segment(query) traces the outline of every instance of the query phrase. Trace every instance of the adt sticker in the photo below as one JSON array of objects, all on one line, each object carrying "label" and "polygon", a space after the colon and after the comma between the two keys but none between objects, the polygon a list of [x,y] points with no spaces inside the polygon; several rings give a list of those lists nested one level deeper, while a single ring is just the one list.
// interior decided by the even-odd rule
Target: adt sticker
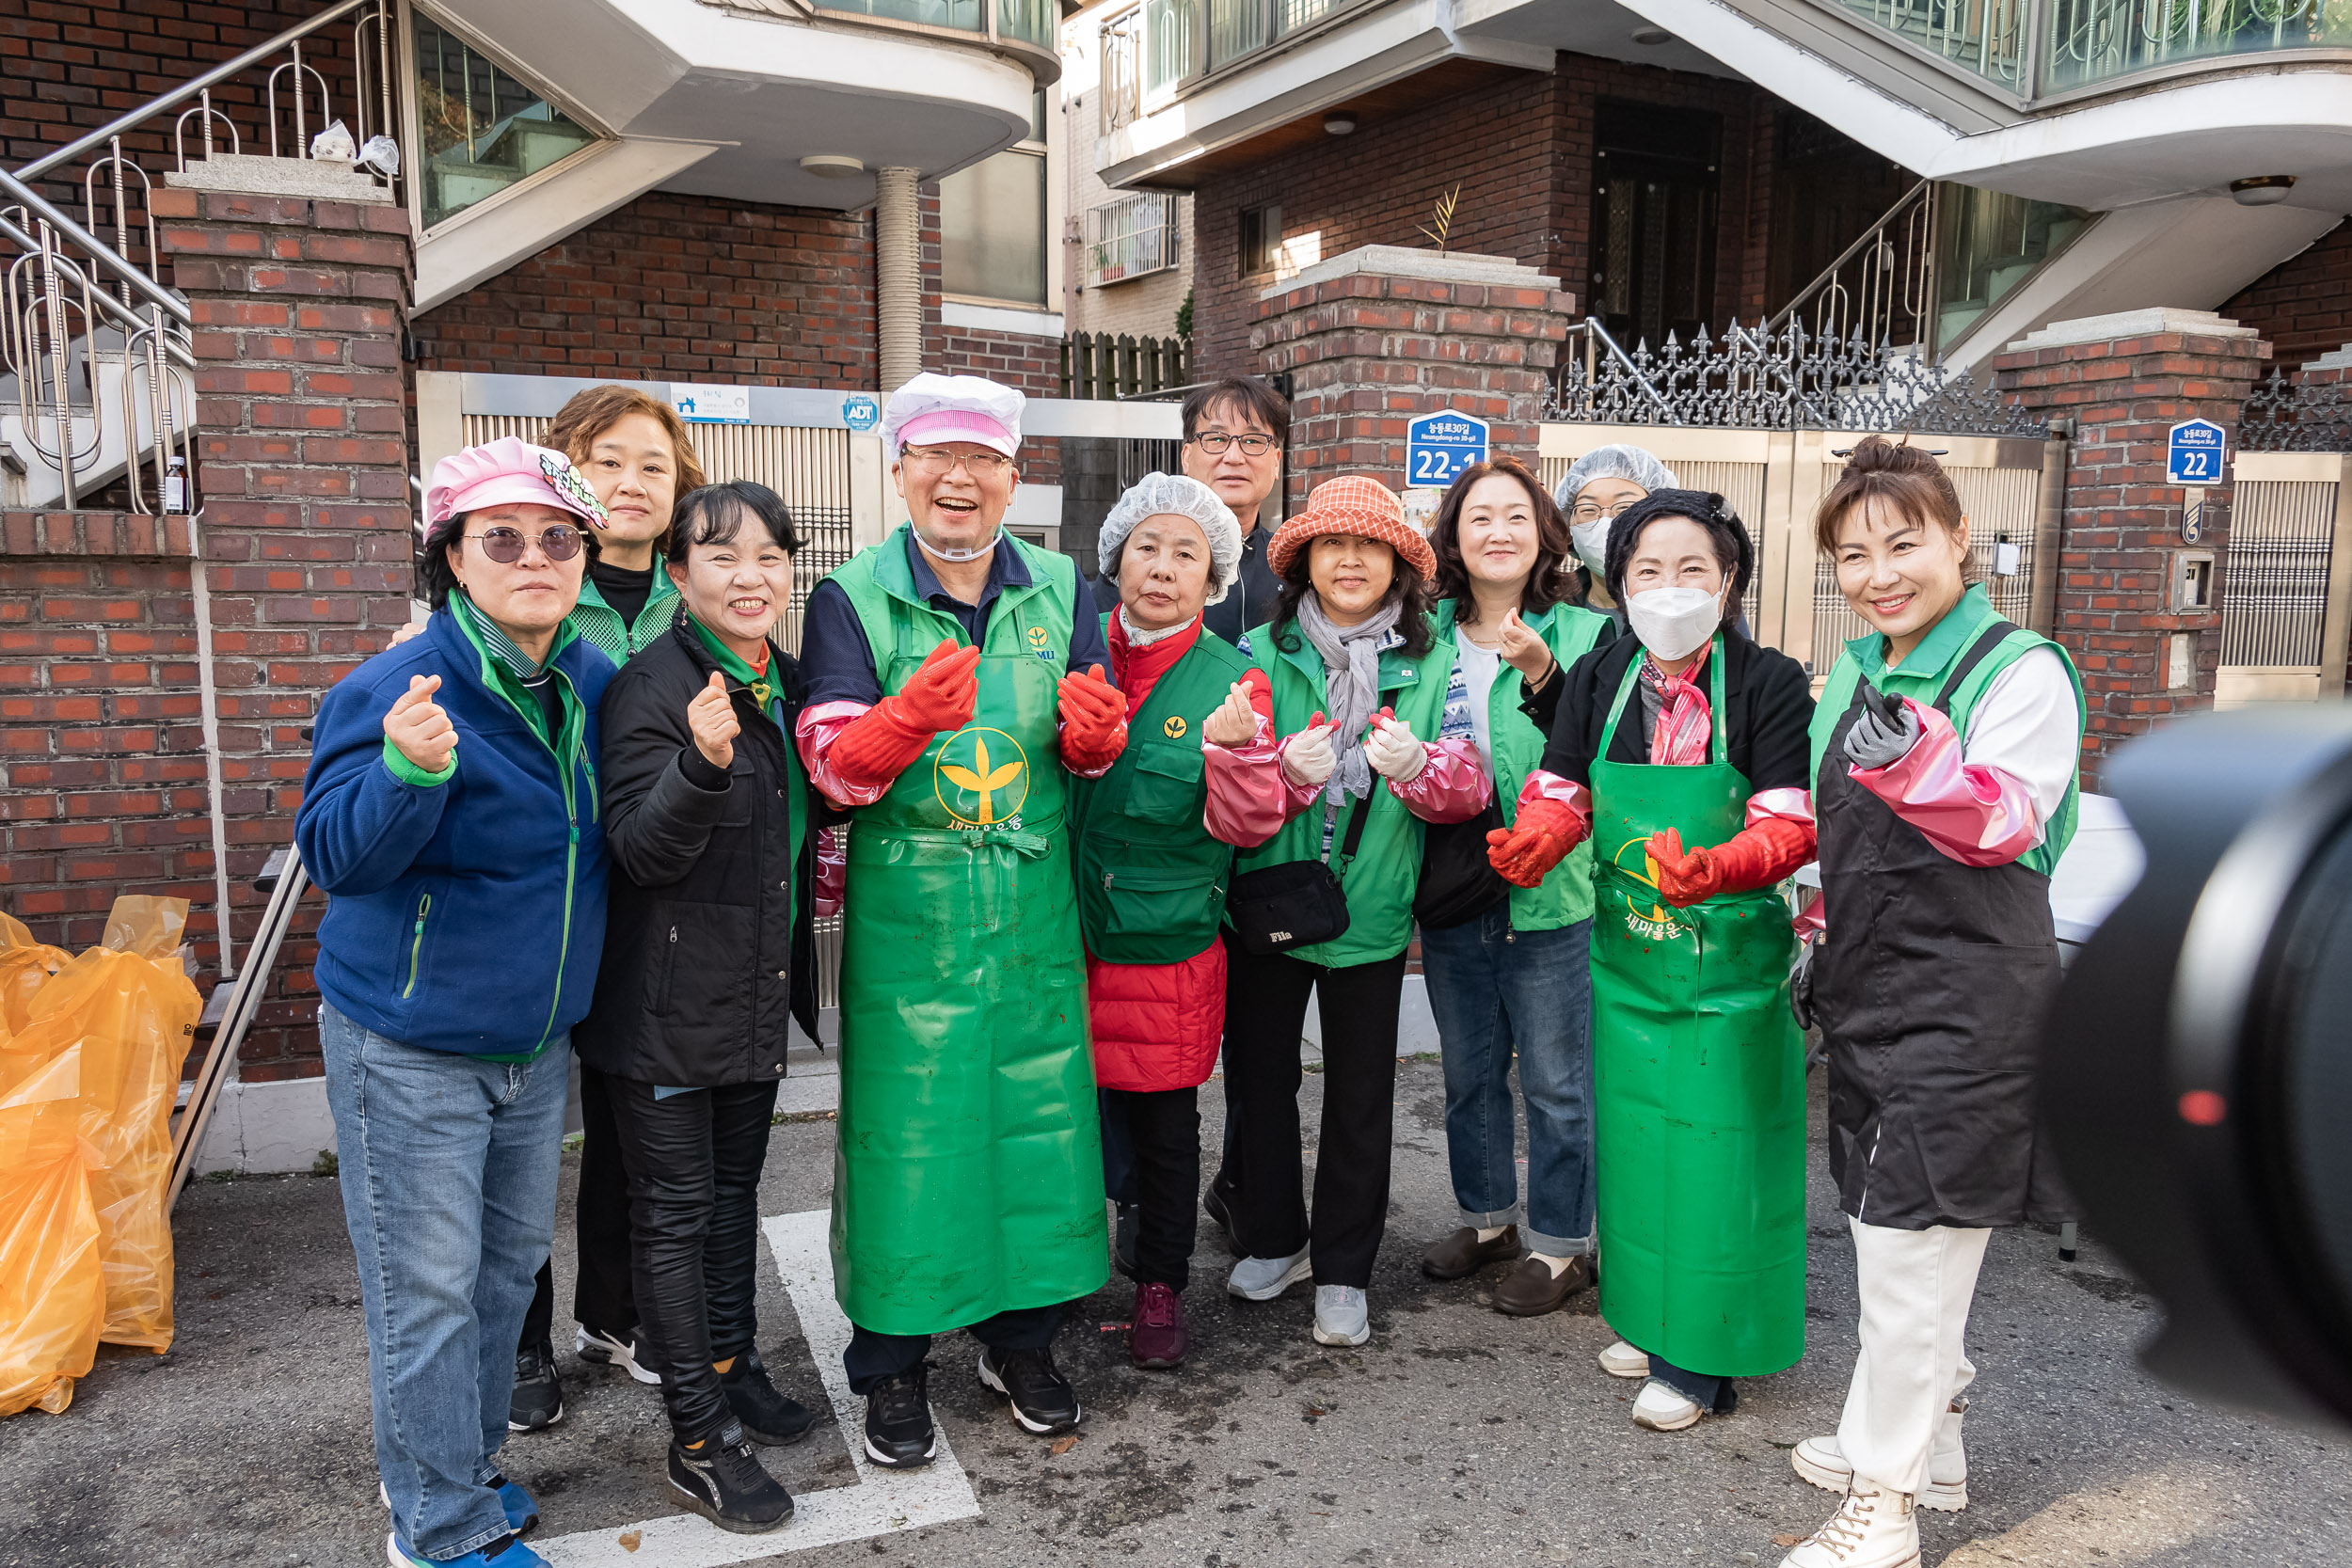
[{"label": "adt sticker", "polygon": [[2227,432],[2217,422],[2198,418],[2170,426],[2167,456],[2167,483],[2184,486],[2215,486],[2222,483],[2227,460]]},{"label": "adt sticker", "polygon": [[843,421],[851,432],[864,433],[873,430],[879,423],[882,412],[880,403],[875,397],[866,394],[852,394],[844,398],[841,408]]},{"label": "adt sticker", "polygon": [[750,423],[749,387],[710,384],[671,383],[670,396],[673,406],[682,420],[693,423]]},{"label": "adt sticker", "polygon": [[1477,417],[1449,413],[1434,413],[1412,420],[1407,426],[1406,483],[1415,486],[1450,484],[1465,468],[1486,460],[1488,452],[1488,424]]}]

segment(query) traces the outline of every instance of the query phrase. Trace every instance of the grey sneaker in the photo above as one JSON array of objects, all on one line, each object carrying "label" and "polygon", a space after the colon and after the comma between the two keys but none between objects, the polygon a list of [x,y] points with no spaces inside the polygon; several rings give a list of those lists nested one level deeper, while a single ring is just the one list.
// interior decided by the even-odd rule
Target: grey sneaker
[{"label": "grey sneaker", "polygon": [[1365,1291],[1352,1287],[1323,1285],[1317,1287],[1313,1338],[1320,1343],[1332,1346],[1354,1346],[1365,1343],[1369,1339],[1368,1307]]},{"label": "grey sneaker", "polygon": [[1229,1293],[1246,1300],[1265,1301],[1277,1298],[1290,1287],[1311,1275],[1311,1247],[1304,1247],[1290,1257],[1281,1259],[1244,1258],[1235,1264],[1229,1278]]}]

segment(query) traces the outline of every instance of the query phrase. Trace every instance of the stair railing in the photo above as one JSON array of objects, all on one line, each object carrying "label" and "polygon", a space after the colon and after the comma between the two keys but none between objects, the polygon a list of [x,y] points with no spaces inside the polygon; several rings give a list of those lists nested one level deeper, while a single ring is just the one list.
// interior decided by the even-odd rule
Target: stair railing
[{"label": "stair railing", "polygon": [[1764,324],[1766,334],[1776,332],[1792,320],[1800,320],[1817,340],[1861,340],[1867,342],[1930,348],[1936,303],[1935,182],[1922,179]]}]

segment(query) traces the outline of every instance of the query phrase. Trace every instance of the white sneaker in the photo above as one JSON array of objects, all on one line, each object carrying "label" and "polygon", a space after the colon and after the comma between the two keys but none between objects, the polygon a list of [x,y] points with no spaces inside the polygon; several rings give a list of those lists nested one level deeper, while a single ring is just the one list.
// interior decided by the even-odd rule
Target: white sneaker
[{"label": "white sneaker", "polygon": [[1317,1286],[1315,1318],[1312,1335],[1317,1343],[1333,1346],[1354,1346],[1365,1343],[1369,1339],[1368,1305],[1365,1291],[1356,1288],[1341,1286]]},{"label": "white sneaker", "polygon": [[578,1331],[575,1349],[582,1361],[594,1364],[614,1366],[625,1370],[635,1382],[658,1386],[660,1380],[659,1372],[644,1366],[637,1359],[635,1341],[582,1325]]},{"label": "white sneaker", "polygon": [[1236,1262],[1229,1277],[1228,1292],[1239,1298],[1253,1301],[1268,1301],[1279,1297],[1290,1287],[1311,1275],[1311,1247],[1302,1247],[1298,1252],[1286,1259],[1245,1258]]},{"label": "white sneaker", "polygon": [[1646,1379],[1649,1375],[1649,1357],[1622,1339],[1599,1352],[1598,1362],[1600,1369],[1612,1376],[1627,1379]]},{"label": "white sneaker", "polygon": [[1841,1509],[1817,1532],[1783,1558],[1780,1568],[1917,1568],[1921,1561],[1919,1534],[1911,1498],[1900,1494],[1882,1492],[1867,1481],[1871,1490],[1849,1494]]},{"label": "white sneaker", "polygon": [[[1918,1507],[1951,1513],[1963,1512],[1968,1505],[1966,1485],[1967,1470],[1961,1428],[1968,1402],[1955,1401],[1938,1425],[1927,1481],[1914,1500]],[[1846,1460],[1835,1434],[1805,1439],[1791,1451],[1791,1465],[1802,1479],[1825,1489],[1839,1492],[1850,1490],[1853,1475],[1852,1465]]]},{"label": "white sneaker", "polygon": [[1705,1413],[1699,1405],[1656,1377],[1645,1383],[1634,1403],[1632,1418],[1635,1424],[1649,1430],[1663,1432],[1679,1431],[1694,1425]]}]

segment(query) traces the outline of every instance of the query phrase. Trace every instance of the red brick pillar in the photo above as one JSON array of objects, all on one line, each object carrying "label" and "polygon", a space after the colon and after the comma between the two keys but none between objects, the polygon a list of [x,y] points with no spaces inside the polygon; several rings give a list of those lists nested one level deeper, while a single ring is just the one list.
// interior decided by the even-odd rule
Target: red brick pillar
[{"label": "red brick pillar", "polygon": [[[310,750],[305,735],[326,689],[364,657],[382,648],[409,613],[412,546],[408,453],[400,334],[411,279],[408,216],[357,177],[327,199],[315,193],[334,172],[289,160],[305,194],[272,195],[184,188],[184,174],[152,197],[162,247],[195,316],[199,562],[209,591],[233,911],[240,962],[262,904],[249,880],[271,850],[289,843]],[[316,895],[286,939],[274,986],[243,1046],[239,1075],[249,1081],[318,1072],[310,963]]]},{"label": "red brick pillar", "polygon": [[[2215,420],[2229,432],[2233,458],[2239,411],[2270,350],[2255,332],[2210,312],[2154,309],[2054,324],[2020,341],[1992,361],[1998,387],[2038,413],[2074,422],[2061,536],[2055,633],[2080,668],[2089,713],[2084,750],[2084,787],[2096,788],[2098,765],[2113,749],[2172,714],[2211,706],[2219,655],[2219,602],[2225,586],[2230,486],[2205,486],[2199,539],[2185,538],[2184,488],[2166,483],[2167,443],[2171,425],[2196,417]],[[2214,576],[2204,608],[2184,608],[2180,594],[2184,566],[2207,555]]]},{"label": "red brick pillar", "polygon": [[1407,421],[1441,410],[1486,419],[1492,455],[1513,455],[1538,468],[1538,426],[1549,377],[1576,304],[1556,278],[1505,258],[1373,245],[1316,264],[1262,295],[1252,340],[1268,372],[1292,373],[1291,501],[1295,507],[1313,484],[1346,472],[1367,474],[1393,487],[1404,487]]}]

